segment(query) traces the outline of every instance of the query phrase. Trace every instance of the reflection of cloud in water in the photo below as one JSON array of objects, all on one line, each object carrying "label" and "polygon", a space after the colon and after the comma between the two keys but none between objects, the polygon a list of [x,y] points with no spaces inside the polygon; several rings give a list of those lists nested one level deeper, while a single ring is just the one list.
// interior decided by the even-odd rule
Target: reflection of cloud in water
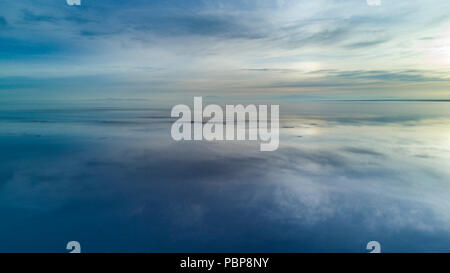
[{"label": "reflection of cloud in water", "polygon": [[[255,143],[174,143],[169,136],[170,122],[163,122],[164,112],[149,113],[143,110],[88,113],[46,114],[57,122],[49,124],[22,121],[48,119],[36,113],[3,113],[0,147],[4,164],[0,168],[0,215],[8,221],[0,228],[1,250],[60,251],[60,245],[70,238],[86,242],[86,251],[365,251],[363,245],[374,238],[383,242],[387,251],[448,250],[450,214],[449,193],[449,121],[447,116],[403,119],[401,115],[355,122],[351,112],[348,117],[293,115],[282,121],[281,149],[273,153],[260,153]],[[94,122],[106,118],[117,122],[105,124]]]}]

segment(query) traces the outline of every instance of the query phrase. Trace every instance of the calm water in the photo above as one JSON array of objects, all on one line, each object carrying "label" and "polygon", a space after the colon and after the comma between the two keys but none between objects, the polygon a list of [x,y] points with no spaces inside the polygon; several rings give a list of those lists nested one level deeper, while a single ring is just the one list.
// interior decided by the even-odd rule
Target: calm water
[{"label": "calm water", "polygon": [[79,103],[15,104],[4,105],[0,109],[0,251],[64,252],[67,241],[80,241],[84,252],[310,252],[366,252],[365,247],[370,240],[380,241],[384,252],[407,251],[450,251],[450,102],[305,102],[282,105],[280,147],[276,152],[263,153],[256,142],[174,142],[170,136],[170,107],[153,107],[144,105]]}]

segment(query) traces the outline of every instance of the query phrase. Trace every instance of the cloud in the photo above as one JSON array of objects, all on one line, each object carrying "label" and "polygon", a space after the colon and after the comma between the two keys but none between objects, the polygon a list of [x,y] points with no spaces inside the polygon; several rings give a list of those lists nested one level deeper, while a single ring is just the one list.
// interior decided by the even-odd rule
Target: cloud
[{"label": "cloud", "polygon": [[371,149],[362,148],[358,147],[346,147],[342,149],[344,151],[357,154],[373,156],[383,156],[383,154],[378,152]]},{"label": "cloud", "polygon": [[[401,82],[426,82],[443,83],[441,75],[402,72],[407,66],[418,70],[417,61],[425,51],[414,47],[410,42],[411,37],[437,37],[435,29],[446,22],[435,18],[445,18],[443,3],[437,2],[424,8],[415,2],[391,4],[390,9],[375,11],[364,6],[340,1],[327,1],[328,5],[305,1],[286,1],[282,4],[266,1],[256,3],[228,2],[169,2],[132,0],[125,4],[114,1],[85,1],[80,9],[46,2],[38,5],[35,1],[23,0],[9,4],[2,17],[7,25],[0,20],[2,48],[0,62],[6,69],[2,72],[3,76],[21,76],[42,77],[42,70],[52,70],[53,76],[57,77],[58,71],[53,67],[64,66],[60,71],[62,77],[67,73],[79,74],[83,72],[87,75],[97,75],[111,72],[124,79],[131,79],[142,84],[134,88],[132,92],[141,92],[146,83],[152,87],[156,81],[167,93],[186,91],[192,92],[208,90],[224,94],[262,92],[260,87],[271,88],[276,92],[289,88],[318,89],[333,96],[345,93],[345,87],[365,89],[355,92],[379,94],[378,90],[370,90],[364,87],[388,85],[387,90],[404,95],[404,89],[395,84]],[[327,79],[317,78],[305,73],[320,69],[352,72],[356,75],[327,75]],[[143,72],[137,68],[150,65],[162,69]],[[430,96],[441,94],[444,86],[430,89]],[[265,77],[258,77],[254,72],[258,69],[266,73]],[[425,70],[440,70],[435,66],[426,66]],[[107,91],[98,90],[99,96]],[[10,59],[19,60],[11,64]]]},{"label": "cloud", "polygon": [[339,79],[347,79],[378,80],[382,82],[385,81],[413,82],[427,82],[442,81],[446,81],[450,80],[445,73],[423,70],[402,70],[398,71],[386,70],[353,70],[349,71],[327,71],[327,77]]},{"label": "cloud", "polygon": [[[443,83],[450,82],[450,78],[445,73],[425,70],[403,70],[398,71],[382,70],[352,70],[348,71],[330,70],[320,70],[304,73],[297,71],[292,73],[304,78],[304,80],[295,82],[286,80],[282,82],[271,83],[259,87],[266,88],[331,88],[354,87],[358,87],[383,86],[388,83],[426,83],[441,82]],[[251,70],[255,72],[259,70]]]},{"label": "cloud", "polygon": [[357,42],[346,45],[347,48],[354,48],[352,49],[361,48],[371,47],[385,43],[389,41],[389,39],[378,39],[380,40],[367,41]]}]

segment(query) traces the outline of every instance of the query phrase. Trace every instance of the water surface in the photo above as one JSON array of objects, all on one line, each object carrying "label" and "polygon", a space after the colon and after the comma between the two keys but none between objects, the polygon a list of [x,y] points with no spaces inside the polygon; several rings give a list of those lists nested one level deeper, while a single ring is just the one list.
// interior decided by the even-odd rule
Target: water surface
[{"label": "water surface", "polygon": [[65,252],[66,242],[73,240],[79,241],[85,252],[366,252],[365,247],[370,240],[380,241],[384,252],[450,251],[450,106],[448,102],[354,102],[301,102],[282,105],[280,147],[276,152],[260,152],[257,142],[174,142],[170,136],[170,107],[153,107],[149,105],[78,103],[37,103],[4,105],[0,109],[0,218],[0,252]]}]

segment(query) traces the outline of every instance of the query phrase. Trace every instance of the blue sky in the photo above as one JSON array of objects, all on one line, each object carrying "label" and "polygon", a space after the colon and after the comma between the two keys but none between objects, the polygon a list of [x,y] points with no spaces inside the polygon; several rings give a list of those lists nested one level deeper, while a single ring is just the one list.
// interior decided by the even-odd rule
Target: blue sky
[{"label": "blue sky", "polygon": [[179,99],[196,95],[210,96],[259,97],[281,98],[286,97],[333,99],[412,98],[448,99],[450,58],[449,1],[444,0],[420,1],[382,1],[380,6],[370,5],[364,0],[333,1],[329,0],[305,1],[141,1],[83,0],[81,6],[68,6],[64,0],[48,0],[38,1],[25,0],[21,1],[6,1],[0,12],[0,98],[7,99],[73,99],[110,98]]}]

